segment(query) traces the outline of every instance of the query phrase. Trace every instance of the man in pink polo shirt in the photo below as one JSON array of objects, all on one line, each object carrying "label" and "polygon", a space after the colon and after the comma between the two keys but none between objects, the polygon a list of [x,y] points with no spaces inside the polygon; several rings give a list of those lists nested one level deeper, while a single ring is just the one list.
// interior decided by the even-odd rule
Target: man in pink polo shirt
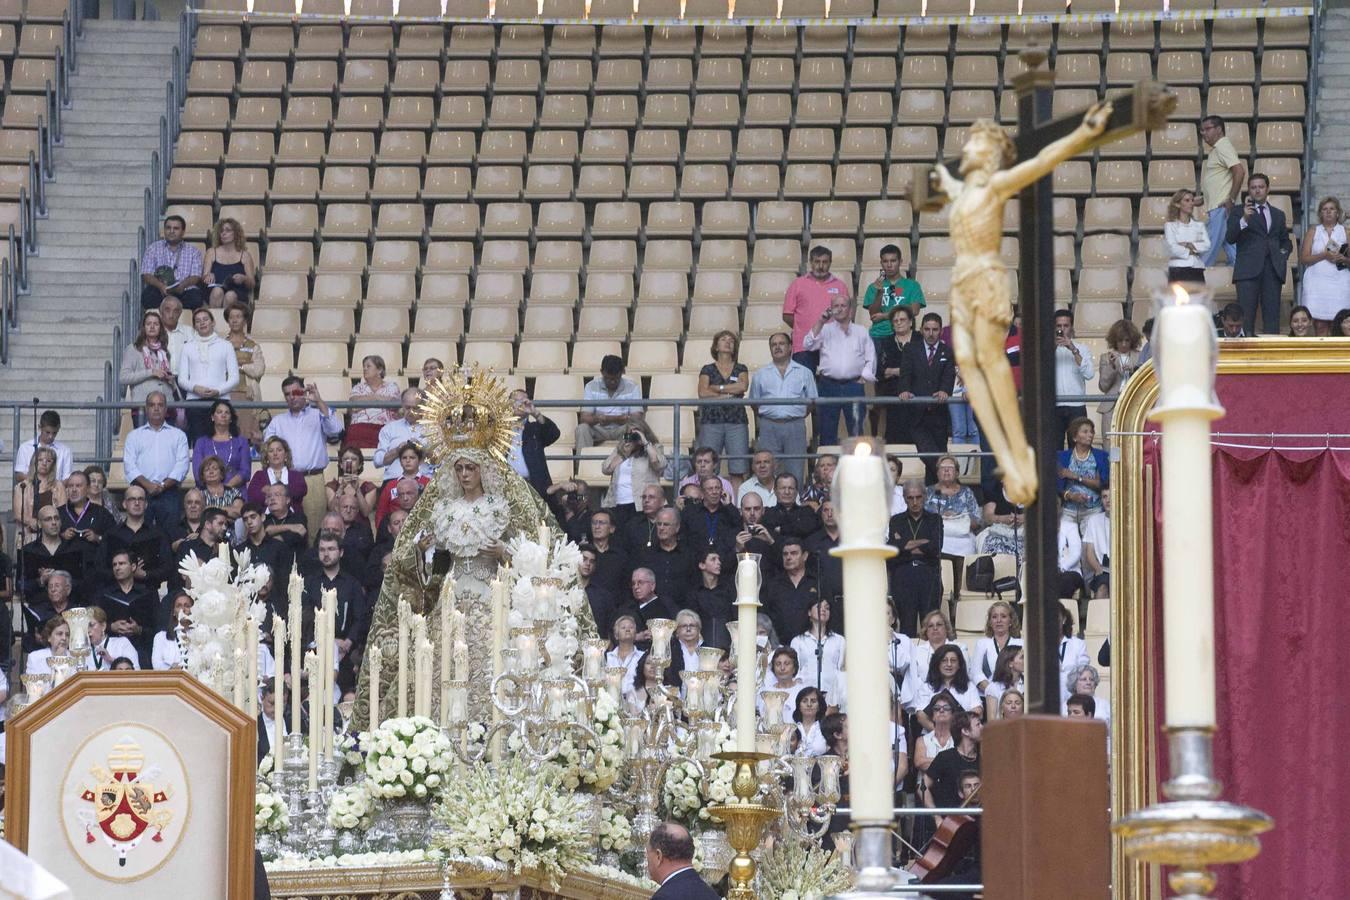
[{"label": "man in pink polo shirt", "polygon": [[806,350],[803,343],[806,336],[829,308],[833,299],[840,296],[851,300],[850,289],[846,283],[831,273],[832,253],[826,246],[816,246],[810,250],[808,272],[792,281],[786,292],[783,307],[783,320],[792,327],[793,359],[815,373],[819,360],[819,352]]}]

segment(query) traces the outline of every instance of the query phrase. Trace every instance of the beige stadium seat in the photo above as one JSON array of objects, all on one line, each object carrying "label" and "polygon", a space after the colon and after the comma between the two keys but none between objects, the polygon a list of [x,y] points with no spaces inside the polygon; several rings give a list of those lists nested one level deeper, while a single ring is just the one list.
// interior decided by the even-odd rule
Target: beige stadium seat
[{"label": "beige stadium seat", "polygon": [[347,374],[354,378],[360,374],[364,359],[370,356],[377,356],[383,359],[389,372],[397,372],[403,369],[403,353],[401,341],[377,340],[356,340],[352,349],[351,366]]},{"label": "beige stadium seat", "polygon": [[687,273],[692,270],[693,260],[692,242],[687,240],[648,240],[643,258],[643,267],[645,271],[678,272]]},{"label": "beige stadium seat", "polygon": [[1165,222],[1169,197],[1145,197],[1140,200],[1138,219],[1138,225],[1141,232],[1161,232]]},{"label": "beige stadium seat", "polygon": [[861,91],[855,90],[850,93],[847,99],[845,114],[845,122],[849,125],[867,125],[890,126],[895,119],[896,105],[892,94],[884,91]]},{"label": "beige stadium seat", "polygon": [[471,337],[465,345],[462,362],[464,366],[478,365],[485,369],[501,373],[510,371],[514,361],[512,344],[507,340],[475,340]]},{"label": "beige stadium seat", "polygon": [[595,79],[595,72],[589,59],[573,58],[559,58],[555,57],[550,60],[544,87],[550,93],[585,92]]},{"label": "beige stadium seat", "polygon": [[167,199],[171,203],[199,202],[210,203],[214,201],[217,187],[216,174],[213,169],[195,168],[187,168],[179,166],[175,168],[171,174],[166,190]]},{"label": "beige stadium seat", "polygon": [[898,81],[896,61],[893,55],[872,57],[868,56],[856,57],[849,73],[849,85],[851,90],[893,90]]},{"label": "beige stadium seat", "polygon": [[405,240],[382,240],[375,243],[370,255],[369,268],[370,272],[415,272],[419,267],[420,250],[417,242]]},{"label": "beige stadium seat", "polygon": [[[755,206],[754,231],[758,237],[792,237],[799,240],[805,226],[804,207],[800,201],[764,201]],[[748,204],[733,201],[732,206],[738,210],[736,221],[741,221],[741,210],[744,215],[745,226],[739,233],[750,233]],[[710,211],[705,207],[704,211],[705,233]],[[729,230],[734,223],[728,223]],[[733,234],[737,233],[734,229],[729,231]]]},{"label": "beige stadium seat", "polygon": [[1304,86],[1300,84],[1267,84],[1263,83],[1260,90],[1259,101],[1259,114],[1262,119],[1304,119],[1307,108]]},{"label": "beige stadium seat", "polygon": [[911,203],[906,200],[869,200],[866,204],[862,226],[864,233],[868,235],[887,234],[908,234],[913,224],[913,212]]},{"label": "beige stadium seat", "polygon": [[798,276],[796,271],[755,271],[751,274],[747,291],[747,300],[748,304],[763,303],[778,303],[780,308],[788,286]]},{"label": "beige stadium seat", "polygon": [[307,96],[294,96],[287,99],[286,114],[282,124],[283,131],[327,131],[333,123],[333,102],[331,97]]},{"label": "beige stadium seat", "polygon": [[998,82],[998,62],[996,54],[958,55],[952,64],[952,85],[956,88],[973,88],[992,89]]},{"label": "beige stadium seat", "polygon": [[900,76],[900,83],[907,88],[945,88],[948,81],[949,65],[945,56],[931,55],[912,55],[906,54]]},{"label": "beige stadium seat", "polygon": [[426,96],[396,95],[391,98],[384,124],[387,129],[415,129],[424,131],[431,128],[436,116],[434,99]]},{"label": "beige stadium seat", "polygon": [[1056,167],[1053,176],[1053,186],[1056,194],[1082,195],[1090,193],[1092,186],[1092,178],[1091,163],[1084,160],[1070,160]]},{"label": "beige stadium seat", "polygon": [[307,340],[301,343],[295,369],[307,376],[314,375],[342,375],[347,371],[349,357],[347,343],[342,341]]},{"label": "beige stadium seat", "polygon": [[249,332],[257,341],[272,340],[291,342],[300,332],[300,310],[296,308],[277,308],[259,307],[253,313]]},{"label": "beige stadium seat", "polygon": [[324,161],[325,166],[342,165],[369,167],[374,156],[375,142],[373,133],[363,132],[339,132],[332,136]]},{"label": "beige stadium seat", "polygon": [[812,205],[811,220],[811,232],[813,236],[825,235],[834,236],[856,235],[859,229],[860,215],[858,202],[850,200],[837,200],[835,201],[818,201]]},{"label": "beige stadium seat", "polygon": [[1261,61],[1261,76],[1263,84],[1278,82],[1306,83],[1308,75],[1308,55],[1304,49],[1292,49],[1290,50],[1276,50],[1263,53]]},{"label": "beige stadium seat", "polygon": [[271,241],[268,246],[266,256],[261,263],[266,273],[285,272],[307,274],[314,268],[314,248],[312,243],[301,241]]},{"label": "beige stadium seat", "polygon": [[703,305],[695,304],[690,311],[689,324],[686,336],[691,339],[709,338],[724,330],[739,332],[740,328],[739,317],[735,307],[725,304],[718,303]]},{"label": "beige stadium seat", "polygon": [[558,380],[551,389],[558,392],[565,386],[575,387],[575,391],[570,394],[552,396],[547,399],[569,399],[574,400],[580,396],[584,387],[583,382],[599,372],[604,356],[609,355],[622,356],[622,348],[619,342],[610,340],[579,340],[574,346],[568,375],[556,375],[552,377]]},{"label": "beige stadium seat", "polygon": [[[1143,21],[1115,21],[1109,25],[1109,39],[1112,50],[1134,50],[1150,52],[1155,48],[1156,42],[1153,22]],[[1185,23],[1195,31],[1195,23]],[[1199,29],[1202,39],[1204,29]]]},{"label": "beige stadium seat", "polygon": [[275,152],[275,137],[271,134],[260,132],[238,131],[231,135],[228,149],[224,158],[224,163],[227,167],[262,166],[271,166]]},{"label": "beige stadium seat", "polygon": [[834,196],[838,198],[868,198],[880,195],[883,187],[881,165],[877,163],[841,163],[837,168],[835,177]]},{"label": "beige stadium seat", "polygon": [[744,287],[741,273],[725,271],[704,271],[700,270],[695,279],[692,297],[694,307],[709,303],[723,305],[734,312],[744,295]]},{"label": "beige stadium seat", "polygon": [[1100,82],[1102,71],[1100,56],[1096,53],[1065,53],[1061,52],[1056,58],[1053,70],[1055,74],[1055,85],[1060,88],[1073,87],[1088,87],[1096,89]]},{"label": "beige stadium seat", "polygon": [[316,204],[306,203],[280,203],[273,205],[266,233],[268,240],[312,240],[318,231],[318,210]]},{"label": "beige stadium seat", "polygon": [[1107,232],[1128,233],[1132,230],[1133,218],[1130,198],[1125,197],[1094,197],[1087,200],[1084,207],[1083,223],[1085,232]]},{"label": "beige stadium seat", "polygon": [[1136,269],[1147,268],[1167,268],[1170,256],[1162,237],[1153,236],[1140,238],[1135,265]]},{"label": "beige stadium seat", "polygon": [[375,237],[379,239],[421,239],[426,230],[425,207],[420,203],[385,203],[380,206],[375,226]]},{"label": "beige stadium seat", "polygon": [[[626,368],[627,374],[637,377],[671,373],[679,371],[679,359],[678,346],[674,340],[638,340],[630,343],[628,350],[628,362]],[[579,384],[576,393],[569,395],[566,400],[581,396]],[[576,359],[576,351],[574,347],[573,358],[574,364]]]},{"label": "beige stadium seat", "polygon": [[[519,274],[499,272],[479,273],[474,285],[473,300],[474,307],[480,309],[486,307],[506,307],[513,310],[518,308],[524,299],[523,277]],[[477,328],[478,323],[473,321],[470,329]]]},{"label": "beige stadium seat", "polygon": [[341,201],[358,202],[366,200],[371,186],[369,169],[364,167],[330,165],[324,170],[320,197],[321,202],[326,203]]},{"label": "beige stadium seat", "polygon": [[[745,83],[746,75],[742,60],[723,57],[705,57],[700,60],[697,72],[697,83],[699,91],[720,92],[739,92]],[[695,83],[691,76],[692,68],[689,61],[683,59],[659,60],[653,59],[648,73],[647,90],[678,91],[687,90]]]},{"label": "beige stadium seat", "polygon": [[553,238],[568,238],[581,239],[585,226],[585,214],[584,205],[578,202],[568,202],[550,201],[539,204],[535,225],[535,233],[540,239]]},{"label": "beige stadium seat", "polygon": [[[560,371],[567,366],[565,343],[571,339],[573,331],[573,311],[570,307],[560,306],[540,306],[528,305],[525,314],[522,335],[531,339],[529,358],[532,367],[541,371]],[[548,365],[541,365],[539,361],[533,358],[535,354],[534,338],[541,338],[560,341],[564,347],[562,356],[555,362],[551,360]]]},{"label": "beige stadium seat", "polygon": [[[326,142],[324,133],[314,132],[283,131],[273,163],[278,166],[299,166],[316,167],[322,162],[326,149]],[[315,183],[317,190],[318,178],[316,173]]]},{"label": "beige stadium seat", "polygon": [[[1105,72],[1108,85],[1117,86],[1132,86],[1137,82],[1153,78],[1153,63],[1150,54],[1139,52],[1113,52],[1108,55]],[[1164,80],[1162,68],[1169,54],[1163,54],[1163,60],[1160,60],[1158,79]],[[1177,79],[1176,83],[1194,83],[1185,79]],[[1095,81],[1086,82],[1086,86],[1095,87]],[[1171,78],[1166,78],[1167,83],[1173,83]],[[1184,67],[1180,67],[1178,71],[1179,75]]]},{"label": "beige stadium seat", "polygon": [[787,166],[783,187],[783,197],[788,198],[803,198],[808,199],[827,198],[831,195],[833,178],[833,169],[828,163],[792,163]]},{"label": "beige stadium seat", "polygon": [[[275,131],[279,126],[281,119],[281,101],[279,97],[245,97],[239,99],[235,114],[231,122],[231,128],[237,130]],[[11,86],[18,91],[23,89],[16,81]]]},{"label": "beige stadium seat", "polygon": [[492,78],[489,63],[483,59],[452,58],[447,61],[443,77],[440,84],[443,92],[449,94],[485,94]]},{"label": "beige stadium seat", "polygon": [[749,127],[788,127],[792,122],[794,115],[791,94],[760,92],[747,95],[744,111],[744,124]]},{"label": "beige stadium seat", "polygon": [[579,275],[575,272],[545,272],[535,272],[531,282],[528,301],[529,307],[561,307],[569,311],[577,305],[580,296]]},{"label": "beige stadium seat", "polygon": [[463,274],[449,273],[428,273],[423,276],[419,289],[417,302],[419,310],[430,306],[453,307],[463,307],[468,303],[470,295],[468,276]]},{"label": "beige stadium seat", "polygon": [[530,235],[532,219],[530,206],[522,202],[494,202],[486,204],[483,217],[482,232],[484,238],[526,238]]},{"label": "beige stadium seat", "polygon": [[812,244],[826,247],[833,253],[832,266],[832,271],[847,281],[847,274],[853,271],[857,263],[857,245],[854,240],[837,238],[821,238],[812,240]]},{"label": "beige stadium seat", "polygon": [[489,272],[502,272],[523,274],[529,267],[529,246],[527,241],[519,240],[485,240],[480,251],[478,263],[479,278]]},{"label": "beige stadium seat", "polygon": [[1074,306],[1074,325],[1075,335],[1086,338],[1103,337],[1113,325],[1123,317],[1123,302],[1088,300],[1081,300]]},{"label": "beige stadium seat", "polygon": [[1195,166],[1191,160],[1175,159],[1177,160],[1155,160],[1150,163],[1148,173],[1148,193],[1154,195],[1169,195],[1179,189],[1196,189],[1199,183],[1196,174]]},{"label": "beige stadium seat", "polygon": [[1102,146],[1100,152],[1102,158],[1114,158],[1118,157],[1141,158],[1146,154],[1147,148],[1146,134],[1140,130],[1122,139]]},{"label": "beige stadium seat", "polygon": [[844,129],[840,139],[839,158],[841,162],[880,162],[885,158],[887,151],[886,129],[878,127],[849,127]]},{"label": "beige stadium seat", "polygon": [[[689,97],[685,94],[648,94],[640,117],[644,127],[684,129],[690,124],[691,110]],[[599,113],[603,101],[606,109],[601,121],[613,123],[613,127],[628,128],[636,127],[638,113],[631,102],[632,98],[625,95],[621,97],[596,97],[596,108]],[[720,124],[736,125],[737,119],[732,119],[729,123],[713,121],[702,127],[715,127]]]},{"label": "beige stadium seat", "polygon": [[933,161],[936,157],[939,147],[936,127],[930,126],[908,128],[896,128],[891,131],[890,153],[893,160]]},{"label": "beige stadium seat", "polygon": [[571,166],[549,165],[531,165],[528,171],[525,187],[525,197],[532,202],[555,200],[567,200],[571,198],[573,190],[572,177],[572,170]]},{"label": "beige stadium seat", "polygon": [[[468,275],[473,271],[475,263],[475,252],[474,243],[467,241],[433,241],[427,246],[426,255],[421,268],[425,274],[439,273],[443,274],[447,273]],[[380,241],[376,246],[377,253],[381,246],[388,243],[399,244],[404,242],[390,242]],[[413,246],[414,255],[418,252],[416,242],[407,242]],[[372,272],[376,269],[377,258],[372,258]]]},{"label": "beige stadium seat", "polygon": [[711,164],[690,164],[685,166],[680,176],[679,195],[682,199],[701,200],[719,200],[726,197],[729,189],[729,179],[726,166]]},{"label": "beige stadium seat", "polygon": [[[631,201],[609,201],[595,204],[591,215],[590,228],[593,237],[625,238],[636,238],[641,228],[642,219],[639,204]],[[652,204],[653,209],[662,204]],[[689,217],[692,219],[692,208]]]},{"label": "beige stadium seat", "polygon": [[[897,116],[900,121],[911,122],[918,124],[943,124],[946,119],[946,103],[943,91],[934,89],[907,89],[900,92]],[[850,124],[855,122],[850,118]]]},{"label": "beige stadium seat", "polygon": [[[696,128],[734,128],[741,119],[741,107],[739,95],[706,93],[698,95],[693,108],[692,117],[683,117],[683,103],[675,103],[669,113],[659,107],[654,110],[650,97],[645,124],[657,124],[682,128],[686,118]],[[746,126],[772,124],[746,118]],[[680,95],[679,100],[685,99]]]},{"label": "beige stadium seat", "polygon": [[578,156],[579,142],[577,134],[571,131],[537,130],[532,136],[530,154],[531,163],[550,164],[573,164]]},{"label": "beige stadium seat", "polygon": [[1078,279],[1078,300],[1109,300],[1123,302],[1126,297],[1126,269],[1122,265],[1108,268],[1085,268],[1080,271]]},{"label": "beige stadium seat", "polygon": [[1264,155],[1274,154],[1289,155],[1300,154],[1304,146],[1303,127],[1301,122],[1261,122],[1257,124],[1255,143],[1257,153]]},{"label": "beige stadium seat", "polygon": [[580,128],[589,118],[588,100],[584,94],[550,94],[545,97],[543,107],[538,122],[538,127],[542,129]]},{"label": "beige stadium seat", "polygon": [[1257,158],[1253,164],[1252,171],[1263,173],[1269,177],[1271,191],[1279,193],[1297,193],[1302,183],[1301,161],[1297,158]]},{"label": "beige stadium seat", "polygon": [[631,199],[644,200],[669,199],[675,197],[677,184],[675,167],[664,165],[634,165],[630,171],[626,195]]},{"label": "beige stadium seat", "polygon": [[[1177,98],[1177,104],[1168,118],[1173,120],[1196,121],[1201,117],[1201,102],[1199,88],[1194,86],[1175,86],[1170,90]],[[1230,131],[1234,123],[1229,122]]]},{"label": "beige stadium seat", "polygon": [[948,117],[952,123],[970,123],[980,119],[992,119],[997,117],[994,92],[990,90],[973,90],[963,89],[953,91],[949,102]]},{"label": "beige stadium seat", "polygon": [[834,128],[840,125],[843,115],[843,102],[841,94],[813,92],[799,95],[794,118],[795,123],[800,126],[824,126]]},{"label": "beige stadium seat", "polygon": [[392,26],[386,25],[364,24],[366,25],[352,25],[348,39],[346,53],[349,58],[361,57],[388,58],[392,55],[394,48]]},{"label": "beige stadium seat", "polygon": [[443,96],[438,112],[437,123],[438,130],[468,130],[477,131],[483,129],[486,118],[486,111],[483,97],[478,95],[462,96]]},{"label": "beige stadium seat", "polygon": [[[733,153],[733,145],[732,132],[728,129],[690,129],[685,136],[685,162],[730,163]],[[743,129],[741,135],[746,134]]]},{"label": "beige stadium seat", "polygon": [[757,55],[751,60],[747,81],[747,88],[752,91],[791,91],[795,85],[796,67],[795,60],[789,57],[773,57]]},{"label": "beige stadium seat", "polygon": [[[230,120],[230,106],[228,97],[212,96],[194,96],[187,99],[181,114],[181,127],[184,132],[203,131],[223,131],[228,127]],[[180,139],[186,135],[180,135]]]},{"label": "beige stadium seat", "polygon": [[[752,163],[778,162],[784,160],[784,143],[782,130],[777,129],[755,128],[743,128],[737,133],[735,155],[737,164]],[[833,160],[833,133],[826,129],[793,129],[789,135],[787,146],[787,157],[790,162],[814,159]],[[807,137],[819,138],[824,135],[824,145],[818,140],[814,141],[813,151],[804,153],[802,145]]]},{"label": "beige stadium seat", "polygon": [[[1137,195],[1143,192],[1143,171],[1141,163],[1136,160],[1105,160],[1098,163],[1096,173],[1096,189],[1098,194],[1118,194]],[[1077,165],[1071,161],[1070,165]]]},{"label": "beige stadium seat", "polygon": [[[638,26],[607,26],[601,30],[600,39],[599,56],[634,56],[641,57],[646,51],[646,35],[645,28]],[[600,2],[592,5],[592,14],[596,15],[596,9]],[[631,5],[626,13],[621,16],[631,16]]]},{"label": "beige stadium seat", "polygon": [[584,290],[583,309],[590,306],[609,306],[628,307],[633,303],[635,295],[632,273],[620,272],[588,271]]},{"label": "beige stadium seat", "polygon": [[[616,306],[598,306],[582,305],[577,329],[578,347],[586,340],[595,341],[621,341],[629,334],[627,308]],[[598,370],[598,366],[593,367],[587,366],[586,371],[591,372]],[[576,347],[574,347],[574,360],[576,353]]]},{"label": "beige stadium seat", "polygon": [[1152,132],[1150,139],[1153,156],[1196,158],[1199,148],[1196,123],[1169,121],[1163,129]]},{"label": "beige stadium seat", "polygon": [[424,363],[429,359],[439,359],[446,367],[455,366],[459,361],[455,342],[451,341],[429,339],[425,340],[416,338],[409,342],[405,367],[406,372],[419,374]]},{"label": "beige stadium seat", "polygon": [[744,273],[748,262],[748,250],[745,240],[706,239],[700,244],[698,256],[698,272],[710,271]]},{"label": "beige stadium seat", "polygon": [[[330,96],[338,89],[338,71],[336,59],[313,59],[297,61],[287,88],[290,95],[307,95]],[[279,67],[284,81],[285,61],[276,61],[270,64]],[[276,77],[264,72],[262,77],[256,79],[265,82],[268,77]],[[245,78],[249,77],[249,63],[245,67]],[[277,94],[281,91],[266,91]],[[376,61],[362,61],[372,63]]]},{"label": "beige stadium seat", "polygon": [[624,273],[631,277],[637,267],[637,242],[633,240],[609,239],[592,240],[586,262],[587,273],[615,272]]},{"label": "beige stadium seat", "polygon": [[[363,308],[356,351],[362,351],[362,342],[371,341],[395,341],[400,344],[410,331],[410,320],[407,308],[396,308],[388,306],[379,306]],[[380,353],[392,368],[394,359],[398,360],[401,368],[402,352],[401,347],[394,353]]]},{"label": "beige stadium seat", "polygon": [[1128,236],[1119,234],[1094,234],[1084,238],[1081,248],[1082,264],[1084,268],[1101,268],[1120,267],[1130,260],[1130,244]]},{"label": "beige stadium seat", "polygon": [[1253,91],[1252,85],[1215,85],[1206,94],[1206,114],[1222,116],[1226,118],[1249,119],[1254,116]]},{"label": "beige stadium seat", "polygon": [[[631,58],[621,57],[617,58],[601,58],[594,74],[594,90],[600,94],[637,94],[643,83],[642,61]],[[648,86],[649,90],[687,91],[689,87],[689,74],[693,65],[689,59],[653,59],[652,65],[655,78]],[[591,86],[588,82],[577,86],[576,91],[585,92]],[[664,82],[668,77],[672,82],[668,88]],[[550,78],[549,91],[555,92]]]},{"label": "beige stadium seat", "polygon": [[623,198],[625,186],[623,165],[582,165],[576,189],[576,199],[587,201],[616,200]]},{"label": "beige stadium seat", "polygon": [[[242,45],[239,25],[203,25],[198,28],[195,45],[193,52],[194,59],[218,59],[235,60],[241,55]],[[14,21],[21,19],[21,14],[16,11]],[[6,16],[5,21],[11,21]]]},{"label": "beige stadium seat", "polygon": [[[680,159],[680,137],[677,131],[669,129],[645,129],[637,132],[633,142],[632,159],[635,164],[662,164],[675,165]],[[626,145],[626,132],[618,132],[624,136]]]},{"label": "beige stadium seat", "polygon": [[639,280],[637,300],[639,305],[663,304],[683,307],[689,300],[689,280],[687,272],[653,270],[644,268]]},{"label": "beige stadium seat", "polygon": [[464,334],[464,309],[450,306],[437,306],[422,304],[418,308],[409,351],[411,365],[412,348],[419,340],[433,338],[444,338],[457,339]]},{"label": "beige stadium seat", "polygon": [[433,216],[429,231],[430,238],[472,240],[477,237],[480,229],[480,212],[478,203],[453,202],[436,204],[433,211]]},{"label": "beige stadium seat", "polygon": [[[194,61],[189,69],[188,84],[188,94],[193,95],[219,95],[230,96],[236,92],[237,78],[235,63],[230,60],[218,60],[200,59]],[[27,54],[40,56],[45,54]]]},{"label": "beige stadium seat", "polygon": [[527,154],[527,136],[525,132],[517,130],[491,130],[483,133],[480,138],[477,154],[478,164],[519,166],[523,165]]},{"label": "beige stadium seat", "polygon": [[790,272],[794,275],[801,271],[802,263],[802,246],[799,238],[789,240],[781,239],[759,238],[755,244],[751,268],[755,273],[773,271]]},{"label": "beige stadium seat", "polygon": [[630,150],[629,133],[623,129],[611,128],[592,128],[587,130],[582,138],[580,159],[588,164],[616,164],[621,165],[627,161]]},{"label": "beige stadium seat", "polygon": [[679,305],[656,305],[638,306],[634,313],[631,335],[635,339],[667,339],[674,334],[684,334],[685,330],[683,310]]},{"label": "beige stadium seat", "polygon": [[733,173],[731,194],[733,198],[746,200],[777,199],[779,192],[779,170],[776,165],[758,164],[738,165]]},{"label": "beige stadium seat", "polygon": [[323,306],[353,308],[364,298],[360,273],[320,273],[316,274],[310,298],[310,307]]}]

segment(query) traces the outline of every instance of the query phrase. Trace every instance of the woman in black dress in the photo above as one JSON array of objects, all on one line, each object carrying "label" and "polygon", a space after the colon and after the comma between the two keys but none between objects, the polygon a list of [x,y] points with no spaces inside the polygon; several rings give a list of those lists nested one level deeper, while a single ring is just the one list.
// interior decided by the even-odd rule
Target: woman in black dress
[{"label": "woman in black dress", "polygon": [[[899,379],[902,353],[914,336],[914,322],[912,309],[907,306],[898,306],[891,311],[890,317],[893,333],[892,337],[879,340],[880,354],[877,359],[875,392],[878,397],[896,397],[899,393]],[[911,433],[915,408],[906,406],[890,405],[885,407],[886,413],[885,440],[887,444],[913,444]]]}]

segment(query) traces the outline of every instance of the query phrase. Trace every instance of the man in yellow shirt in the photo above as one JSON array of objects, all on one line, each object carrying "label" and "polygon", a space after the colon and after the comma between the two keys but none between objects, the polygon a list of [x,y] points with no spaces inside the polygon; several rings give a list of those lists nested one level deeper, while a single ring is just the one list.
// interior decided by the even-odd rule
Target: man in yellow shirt
[{"label": "man in yellow shirt", "polygon": [[1210,249],[1204,256],[1205,266],[1212,266],[1217,258],[1219,247],[1223,246],[1228,264],[1233,265],[1236,255],[1236,245],[1225,243],[1226,222],[1246,182],[1246,170],[1231,140],[1227,138],[1224,120],[1218,116],[1208,116],[1202,120],[1200,127],[1201,135],[1208,149],[1202,171],[1201,185],[1205,207],[1208,212],[1207,228],[1210,239]]}]

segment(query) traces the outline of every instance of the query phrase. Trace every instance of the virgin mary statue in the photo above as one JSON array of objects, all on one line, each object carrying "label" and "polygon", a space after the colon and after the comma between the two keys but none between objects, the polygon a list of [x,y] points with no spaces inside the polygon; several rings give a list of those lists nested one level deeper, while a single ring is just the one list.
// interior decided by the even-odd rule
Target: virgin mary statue
[{"label": "virgin mary statue", "polygon": [[[467,377],[458,371],[433,384],[417,412],[429,457],[440,466],[407,518],[395,544],[372,619],[367,646],[381,648],[385,661],[380,670],[380,720],[397,715],[397,662],[391,651],[397,646],[399,601],[406,600],[414,613],[425,615],[428,635],[434,647],[442,647],[439,607],[446,578],[453,579],[454,607],[464,614],[469,658],[468,721],[490,722],[492,718],[490,691],[496,641],[493,637],[494,604],[510,598],[494,598],[490,585],[500,565],[509,563],[508,543],[519,535],[531,539],[545,523],[553,534],[561,534],[539,494],[504,461],[517,422],[502,383],[476,369]],[[362,662],[353,721],[369,721],[370,668],[368,659]],[[595,627],[587,609],[582,609],[578,621],[580,634],[594,636]],[[441,690],[432,690],[432,718],[439,720]]]}]

